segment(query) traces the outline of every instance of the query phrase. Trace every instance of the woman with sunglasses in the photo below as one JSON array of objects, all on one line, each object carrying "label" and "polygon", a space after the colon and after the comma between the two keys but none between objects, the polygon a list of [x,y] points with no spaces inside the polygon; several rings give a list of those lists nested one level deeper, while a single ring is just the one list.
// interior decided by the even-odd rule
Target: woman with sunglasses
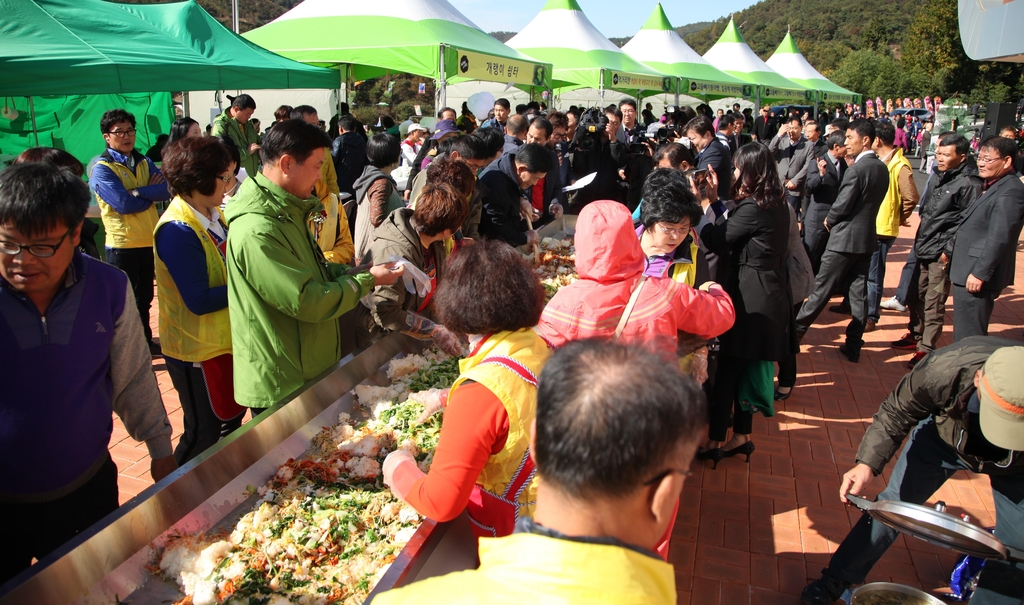
[{"label": "woman with sunglasses", "polygon": [[244,409],[235,402],[232,381],[231,335],[228,315],[225,255],[227,228],[218,209],[229,189],[235,185],[234,161],[225,145],[216,138],[186,138],[171,143],[164,150],[163,170],[174,197],[154,230],[156,277],[159,300],[159,331],[168,373],[178,394],[184,418],[184,431],[174,454],[179,465],[193,458],[241,425]]}]

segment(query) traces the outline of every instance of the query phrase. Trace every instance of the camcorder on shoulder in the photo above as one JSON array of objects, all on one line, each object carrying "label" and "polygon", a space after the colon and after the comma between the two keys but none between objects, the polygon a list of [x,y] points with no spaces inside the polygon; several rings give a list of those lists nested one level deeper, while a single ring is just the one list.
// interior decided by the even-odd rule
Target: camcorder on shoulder
[{"label": "camcorder on shoulder", "polygon": [[581,116],[569,148],[570,152],[578,150],[587,151],[600,146],[606,138],[606,132],[608,124],[608,117],[598,108],[589,108]]}]

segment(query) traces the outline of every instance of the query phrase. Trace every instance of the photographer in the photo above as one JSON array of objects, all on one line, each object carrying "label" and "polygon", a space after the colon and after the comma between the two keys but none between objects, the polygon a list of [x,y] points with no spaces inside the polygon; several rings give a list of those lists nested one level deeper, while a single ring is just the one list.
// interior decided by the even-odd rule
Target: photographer
[{"label": "photographer", "polygon": [[573,154],[572,169],[578,179],[596,172],[596,178],[591,184],[579,190],[571,205],[573,212],[577,213],[588,203],[595,200],[608,199],[625,202],[625,189],[619,187],[619,169],[625,167],[628,148],[615,140],[618,123],[610,124],[609,115],[596,108],[591,108],[582,115],[569,148]]}]

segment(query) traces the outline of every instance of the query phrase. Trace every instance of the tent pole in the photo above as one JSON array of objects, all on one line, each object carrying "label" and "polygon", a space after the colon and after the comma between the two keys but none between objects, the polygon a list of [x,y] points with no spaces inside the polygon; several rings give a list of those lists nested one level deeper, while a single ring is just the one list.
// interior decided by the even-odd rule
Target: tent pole
[{"label": "tent pole", "polygon": [[188,91],[183,91],[182,96],[183,94],[183,117],[190,117],[190,100]]},{"label": "tent pole", "polygon": [[680,102],[680,98],[681,78],[676,78],[676,85],[674,99],[675,107],[678,109]]},{"label": "tent pole", "polygon": [[602,68],[599,73],[600,77],[599,86],[599,95],[600,103],[603,109],[605,97],[604,89],[603,80],[604,69]]},{"label": "tent pole", "polygon": [[446,77],[445,54],[445,44],[440,45],[439,69],[438,94],[438,103],[435,109],[435,114],[441,108],[446,106]]},{"label": "tent pole", "polygon": [[28,96],[30,115],[32,123],[33,134],[36,147],[39,147],[38,129],[37,128],[36,117],[34,109],[34,101],[32,96]]},{"label": "tent pole", "polygon": [[239,20],[238,11],[239,13],[238,0],[231,0],[232,22],[232,29],[235,34],[240,34]]}]

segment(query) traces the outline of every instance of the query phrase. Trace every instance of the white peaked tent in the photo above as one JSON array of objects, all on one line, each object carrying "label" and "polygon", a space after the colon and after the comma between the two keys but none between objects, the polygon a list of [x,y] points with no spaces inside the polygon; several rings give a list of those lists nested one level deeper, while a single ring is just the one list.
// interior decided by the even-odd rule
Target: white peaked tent
[{"label": "white peaked tent", "polygon": [[635,93],[642,90],[655,94],[675,91],[675,78],[666,75],[630,57],[598,31],[585,15],[576,0],[549,0],[536,17],[515,36],[507,42],[508,46],[537,60],[553,64],[553,86],[558,92],[587,86],[602,91],[606,89]]},{"label": "white peaked tent", "polygon": [[756,105],[760,105],[761,101],[782,101],[792,103],[804,103],[813,102],[815,93],[803,86],[787,79],[775,71],[759,58],[746,43],[734,22],[731,18],[725,30],[715,45],[704,54],[704,59],[714,66],[739,79],[758,86]]},{"label": "white peaked tent", "polygon": [[859,104],[861,96],[840,86],[828,80],[812,66],[800,52],[791,34],[787,32],[786,36],[774,53],[766,62],[767,65],[788,79],[810,89],[818,91],[816,102],[820,101],[830,105],[852,103]]},{"label": "white peaked tent", "polygon": [[[664,73],[680,78],[680,89],[689,96],[706,99],[728,97],[753,97],[755,87],[718,69],[709,63],[688,45],[673,28],[659,2],[641,30],[621,49],[628,55]],[[676,106],[680,103],[676,89]]]}]

